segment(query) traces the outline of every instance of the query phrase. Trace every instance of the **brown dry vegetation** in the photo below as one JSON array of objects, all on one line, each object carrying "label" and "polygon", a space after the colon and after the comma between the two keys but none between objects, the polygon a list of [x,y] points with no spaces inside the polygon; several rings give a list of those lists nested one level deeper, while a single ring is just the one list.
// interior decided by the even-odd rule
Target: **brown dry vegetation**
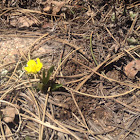
[{"label": "brown dry vegetation", "polygon": [[[140,47],[139,43],[140,41],[140,20],[139,16],[140,6],[139,0],[60,0],[46,0],[0,0],[0,38],[3,43],[8,42],[9,45],[1,46],[0,71],[0,139],[15,140],[32,140],[36,139],[53,140],[75,140],[73,139],[83,140],[87,139],[92,140],[136,140],[140,139],[140,89],[139,61],[140,57],[139,53]],[[35,76],[26,74],[24,67],[29,59],[35,59],[39,57],[43,63],[46,70],[54,64],[55,68],[52,78],[55,78],[57,83],[61,83],[63,87],[52,93],[47,92],[44,94],[36,88],[36,84],[39,80]],[[10,42],[16,38],[18,47],[13,49]],[[24,42],[28,41],[28,45],[22,46]]]}]

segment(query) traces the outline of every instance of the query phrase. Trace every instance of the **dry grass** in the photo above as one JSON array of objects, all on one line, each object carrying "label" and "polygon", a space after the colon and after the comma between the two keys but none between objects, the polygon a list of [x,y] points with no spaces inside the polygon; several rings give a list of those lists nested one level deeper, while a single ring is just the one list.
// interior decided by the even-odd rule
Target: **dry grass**
[{"label": "dry grass", "polygon": [[[4,63],[1,59],[0,71],[1,69],[0,101],[1,105],[0,138],[6,140],[19,139],[48,139],[57,139],[59,140],[64,139],[68,140],[72,139],[107,140],[111,140],[116,139],[121,140],[140,139],[140,99],[140,94],[139,73],[133,80],[125,75],[124,68],[126,64],[133,60],[139,59],[140,41],[139,37],[140,29],[140,21],[139,17],[140,5],[138,1],[132,1],[126,4],[124,0],[94,1],[69,0],[63,5],[56,7],[60,8],[57,14],[54,7],[47,7],[52,9],[44,13],[43,8],[48,5],[40,1],[33,2],[29,0],[28,3],[21,1],[17,1],[17,4],[11,4],[10,1],[0,3],[0,21],[1,25],[0,30],[1,33],[0,38],[5,40],[10,37],[33,38],[36,40],[24,51],[20,51],[18,57],[18,61]],[[40,81],[36,76],[25,74],[24,67],[29,59],[35,59],[34,52],[40,58],[44,65],[44,69],[48,69],[51,65],[55,65],[55,70],[51,78],[56,80],[57,83],[61,83],[63,87],[56,91],[52,92],[43,93],[37,89],[36,84]],[[14,16],[21,16],[31,17],[38,23],[35,25],[28,25],[23,19],[22,23],[25,27],[18,25],[14,27],[11,21]],[[8,122],[4,121],[5,116],[2,111],[8,106],[14,108],[17,112],[12,122]],[[55,50],[48,55],[44,54],[37,54],[37,51],[45,44],[50,45]],[[135,38],[135,42],[128,42],[130,38]],[[133,11],[134,17],[129,16],[130,11]],[[7,70],[7,74],[3,75],[4,70]],[[48,58],[51,59],[51,64],[48,63]]]}]

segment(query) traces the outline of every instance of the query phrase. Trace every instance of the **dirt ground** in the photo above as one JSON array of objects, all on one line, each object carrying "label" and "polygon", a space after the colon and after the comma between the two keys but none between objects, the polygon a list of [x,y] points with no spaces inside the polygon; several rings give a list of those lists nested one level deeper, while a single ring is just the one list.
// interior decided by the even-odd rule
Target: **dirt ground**
[{"label": "dirt ground", "polygon": [[[0,3],[0,84],[0,139],[5,140],[68,140],[140,140],[140,59],[140,4],[139,0],[48,0],[2,0]],[[30,59],[36,60],[38,57],[43,64],[43,69],[48,70],[51,66],[55,66],[48,85],[44,86],[43,90],[39,90],[37,85],[41,83],[39,74],[42,76],[43,70],[36,74],[27,74],[24,68]],[[53,91],[49,91],[49,86],[55,82],[63,86]]]}]

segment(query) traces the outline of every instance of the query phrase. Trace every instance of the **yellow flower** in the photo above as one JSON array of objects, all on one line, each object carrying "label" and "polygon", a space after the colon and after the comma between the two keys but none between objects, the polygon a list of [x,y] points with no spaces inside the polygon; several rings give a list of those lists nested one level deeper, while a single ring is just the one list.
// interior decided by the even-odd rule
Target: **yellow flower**
[{"label": "yellow flower", "polygon": [[43,64],[41,63],[39,58],[37,58],[37,63],[33,60],[29,60],[27,63],[27,67],[24,67],[27,72],[30,73],[36,73],[40,71],[43,66]]}]

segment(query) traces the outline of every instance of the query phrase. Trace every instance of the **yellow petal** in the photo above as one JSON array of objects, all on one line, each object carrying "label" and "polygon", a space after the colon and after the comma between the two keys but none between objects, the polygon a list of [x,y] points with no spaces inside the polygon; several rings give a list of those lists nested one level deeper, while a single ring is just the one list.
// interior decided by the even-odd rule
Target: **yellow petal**
[{"label": "yellow petal", "polygon": [[27,62],[27,66],[37,65],[36,64],[36,62],[34,60],[30,60]]},{"label": "yellow petal", "polygon": [[27,63],[27,67],[25,67],[25,70],[29,73],[36,73],[40,71],[43,66],[43,64],[41,63],[39,58],[37,58],[37,63],[33,60],[29,60]]},{"label": "yellow petal", "polygon": [[41,63],[39,58],[37,58],[37,71],[39,72],[43,66],[43,64]]},{"label": "yellow petal", "polygon": [[40,63],[40,59],[38,57],[37,59],[37,63],[39,64]]},{"label": "yellow petal", "polygon": [[31,68],[29,67],[24,67],[24,68],[29,74],[31,72]]}]

